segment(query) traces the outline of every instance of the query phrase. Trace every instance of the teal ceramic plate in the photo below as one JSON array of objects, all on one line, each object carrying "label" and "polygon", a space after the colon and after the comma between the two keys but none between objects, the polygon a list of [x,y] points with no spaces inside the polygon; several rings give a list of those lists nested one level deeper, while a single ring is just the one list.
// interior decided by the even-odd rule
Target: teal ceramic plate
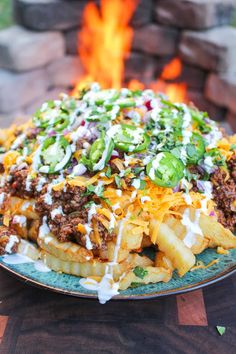
[{"label": "teal ceramic plate", "polygon": [[[228,255],[218,255],[213,249],[209,249],[200,254],[197,258],[207,264],[211,262],[214,259],[218,258],[219,262],[206,269],[201,269],[190,272],[181,278],[175,274],[170,282],[153,284],[142,286],[135,288],[119,292],[121,293],[114,299],[128,300],[145,299],[180,293],[197,289],[221,280],[230,275],[236,270],[236,249],[230,251]],[[79,283],[79,278],[74,276],[64,274],[60,274],[53,271],[46,273],[36,271],[33,263],[22,264],[18,265],[11,265],[5,264],[2,257],[0,257],[0,266],[24,281],[33,285],[56,292],[79,297],[92,298],[97,298],[96,292],[90,291],[83,288]]]}]

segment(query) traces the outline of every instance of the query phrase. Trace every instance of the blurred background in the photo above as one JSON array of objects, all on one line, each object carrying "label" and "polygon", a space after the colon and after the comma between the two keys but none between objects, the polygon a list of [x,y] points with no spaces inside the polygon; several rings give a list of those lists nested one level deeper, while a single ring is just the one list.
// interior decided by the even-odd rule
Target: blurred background
[{"label": "blurred background", "polygon": [[229,123],[236,132],[236,0],[97,0],[93,1],[79,0],[0,0],[0,126],[5,127],[15,121],[19,122],[32,114],[45,100],[56,98],[60,92],[75,93],[86,81],[97,81],[104,87],[120,87],[127,86],[133,89],[149,88],[166,93],[172,101],[191,102],[200,109],[208,112],[212,119]]}]

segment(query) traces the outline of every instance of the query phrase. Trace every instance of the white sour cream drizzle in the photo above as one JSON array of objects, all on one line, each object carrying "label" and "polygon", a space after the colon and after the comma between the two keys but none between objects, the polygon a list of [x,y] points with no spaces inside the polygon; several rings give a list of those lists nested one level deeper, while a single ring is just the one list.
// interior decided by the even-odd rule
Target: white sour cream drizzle
[{"label": "white sour cream drizzle", "polygon": [[4,255],[3,258],[3,262],[10,265],[14,265],[28,263],[33,263],[34,261],[30,258],[26,256],[16,253],[14,254],[8,255]]},{"label": "white sour cream drizzle", "polygon": [[53,220],[56,216],[57,215],[64,215],[63,211],[61,206],[59,206],[60,207],[53,209],[51,212],[51,216]]},{"label": "white sour cream drizzle", "polygon": [[3,203],[5,198],[5,193],[3,192],[1,193],[0,194],[0,205],[1,207]]},{"label": "white sour cream drizzle", "polygon": [[92,218],[95,213],[96,215],[96,207],[98,207],[98,205],[94,204],[92,204],[88,212],[88,222],[85,224],[84,225],[86,232],[85,236],[86,244],[86,248],[89,250],[93,249],[93,247],[92,243],[90,239],[90,234],[92,230],[91,225]]},{"label": "white sour cream drizzle", "polygon": [[80,285],[89,290],[97,291],[99,301],[101,304],[105,304],[108,301],[114,296],[119,294],[119,281],[117,282],[114,281],[113,274],[114,266],[117,265],[118,255],[119,250],[121,245],[122,236],[124,224],[131,214],[128,213],[125,218],[120,224],[119,229],[117,236],[116,245],[114,251],[113,261],[107,264],[105,271],[105,275],[103,277],[100,282],[90,278],[85,278],[80,280]]},{"label": "white sour cream drizzle", "polygon": [[188,208],[186,208],[182,217],[182,223],[186,228],[186,234],[184,239],[183,240],[184,244],[189,248],[190,248],[195,244],[196,240],[196,235],[201,235],[202,237],[202,231],[199,225],[199,222],[201,210],[196,210],[195,212],[195,216],[194,221],[191,220],[190,215],[190,209]]},{"label": "white sour cream drizzle", "polygon": [[40,177],[38,181],[38,184],[36,186],[36,191],[39,192],[42,190],[43,186],[47,181],[45,177]]},{"label": "white sour cream drizzle", "polygon": [[50,232],[49,225],[48,227],[47,220],[47,216],[44,216],[42,222],[42,224],[39,229],[39,238],[45,238]]},{"label": "white sour cream drizzle", "polygon": [[26,137],[26,135],[24,134],[22,134],[18,136],[13,143],[10,148],[11,150],[15,150],[16,149],[22,144]]},{"label": "white sour cream drizzle", "polygon": [[209,181],[200,181],[201,185],[202,188],[203,186],[203,195],[206,197],[202,200],[201,201],[201,211],[206,214],[207,214],[208,211],[207,206],[208,201],[212,199],[213,198],[212,191],[212,183]]},{"label": "white sour cream drizzle", "polygon": [[51,272],[51,269],[48,267],[47,266],[42,260],[38,260],[34,262],[34,266],[37,271],[45,273],[50,272]]},{"label": "white sour cream drizzle", "polygon": [[26,226],[27,218],[25,216],[21,215],[14,215],[13,220],[13,224],[18,224],[22,227],[25,227]]},{"label": "white sour cream drizzle", "polygon": [[27,191],[31,191],[32,180],[32,176],[29,174],[28,174],[26,179],[25,190]]},{"label": "white sour cream drizzle", "polygon": [[15,244],[15,243],[19,243],[19,240],[17,236],[15,235],[10,235],[9,240],[5,247],[5,251],[9,254],[13,253],[12,252],[12,249]]}]

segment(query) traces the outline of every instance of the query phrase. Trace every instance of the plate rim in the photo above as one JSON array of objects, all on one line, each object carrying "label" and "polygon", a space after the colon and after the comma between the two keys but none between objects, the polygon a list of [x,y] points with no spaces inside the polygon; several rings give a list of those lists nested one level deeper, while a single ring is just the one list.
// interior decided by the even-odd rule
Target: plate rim
[{"label": "plate rim", "polygon": [[[112,298],[112,300],[120,300],[124,301],[137,300],[142,300],[158,298],[166,296],[176,295],[197,290],[216,283],[232,275],[236,272],[236,262],[226,270],[222,271],[217,275],[211,276],[210,278],[200,281],[193,285],[193,284],[188,285],[174,289],[164,290],[147,294],[131,295],[118,295]],[[7,265],[0,262],[0,267],[24,283],[41,289],[65,295],[80,298],[97,300],[98,298],[96,293],[87,294],[77,291],[77,292],[51,286],[30,278],[18,272],[11,268]]]}]

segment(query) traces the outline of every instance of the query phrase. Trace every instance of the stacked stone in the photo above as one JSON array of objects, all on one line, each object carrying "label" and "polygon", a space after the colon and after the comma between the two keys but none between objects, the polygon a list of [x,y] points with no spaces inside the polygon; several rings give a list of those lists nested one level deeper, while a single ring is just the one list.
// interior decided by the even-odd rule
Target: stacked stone
[{"label": "stacked stone", "polygon": [[178,81],[186,81],[188,88],[188,98],[194,102],[200,109],[208,111],[211,117],[217,120],[227,119],[236,131],[236,29],[230,25],[235,15],[236,0],[157,0],[154,5],[145,25],[135,28],[133,51],[127,63],[127,78],[135,77],[141,81],[143,77],[148,81],[159,77],[164,65],[172,58],[176,56],[180,57],[183,64],[183,72]]},{"label": "stacked stone", "polygon": [[[139,0],[138,5],[131,23],[134,29],[134,35],[131,55],[126,62],[126,80],[135,79],[148,83],[158,78],[165,64],[169,62],[173,57],[179,56],[183,63],[183,72],[178,81],[186,81],[188,88],[189,98],[201,109],[208,111],[211,117],[219,120],[225,117],[236,127],[236,64],[236,29],[230,26],[236,5],[236,0]],[[75,80],[84,73],[77,54],[78,30],[81,25],[82,15],[86,0],[13,0],[16,25],[0,32],[0,116],[9,117],[14,116],[15,112],[32,113],[44,100],[56,97],[57,93],[71,88],[74,84]],[[5,118],[4,125],[10,124]]]}]

